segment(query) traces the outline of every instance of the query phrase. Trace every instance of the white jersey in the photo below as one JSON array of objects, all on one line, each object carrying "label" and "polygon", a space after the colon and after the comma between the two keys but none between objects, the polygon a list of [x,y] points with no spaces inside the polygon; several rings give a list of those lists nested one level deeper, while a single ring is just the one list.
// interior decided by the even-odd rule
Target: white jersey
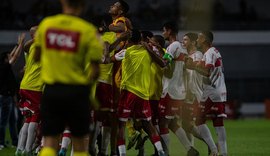
[{"label": "white jersey", "polygon": [[[193,104],[195,100],[199,103],[201,100],[203,92],[203,76],[196,71],[194,70],[186,69],[186,78],[187,84],[186,91],[187,89],[186,103]],[[203,56],[202,52],[198,51],[197,51],[193,53],[188,56],[194,60],[192,61],[196,61],[197,62],[202,60]]]},{"label": "white jersey", "polygon": [[175,41],[169,45],[166,50],[166,54],[167,53],[173,57],[175,65],[173,70],[173,74],[171,78],[169,78],[165,76],[164,75],[162,79],[163,91],[161,97],[162,98],[163,98],[167,95],[165,94],[169,94],[170,97],[175,100],[181,100],[185,99],[186,93],[185,87],[183,69],[184,71],[184,63],[185,62],[176,60],[180,55],[181,53],[186,54],[187,54],[187,52],[178,41]]},{"label": "white jersey", "polygon": [[214,102],[225,102],[227,99],[227,93],[226,88],[224,75],[223,71],[223,67],[222,58],[219,52],[216,48],[212,47],[211,48],[207,50],[203,57],[203,61],[205,62],[205,66],[210,66],[211,68],[209,77],[203,77],[203,93],[202,100],[200,101],[204,102],[209,98]]}]

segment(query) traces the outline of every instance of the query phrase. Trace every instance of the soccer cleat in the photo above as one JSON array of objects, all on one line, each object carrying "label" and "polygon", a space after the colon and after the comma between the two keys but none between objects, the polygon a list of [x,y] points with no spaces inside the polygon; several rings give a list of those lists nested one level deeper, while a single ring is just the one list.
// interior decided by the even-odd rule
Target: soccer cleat
[{"label": "soccer cleat", "polygon": [[58,156],[66,156],[66,152],[67,150],[65,148],[61,148],[58,154]]},{"label": "soccer cleat", "polygon": [[160,151],[158,151],[158,156],[166,156],[165,152],[162,150]]},{"label": "soccer cleat", "polygon": [[131,149],[135,144],[138,139],[140,135],[141,134],[137,131],[136,130],[134,134],[132,134],[132,136],[128,138],[129,142],[127,148],[127,150]]},{"label": "soccer cleat", "polygon": [[22,156],[22,150],[17,149],[15,153],[15,156]]},{"label": "soccer cleat", "polygon": [[211,152],[209,156],[218,156],[218,153],[216,152]]},{"label": "soccer cleat", "polygon": [[199,153],[195,148],[191,147],[187,153],[187,156],[199,156]]}]

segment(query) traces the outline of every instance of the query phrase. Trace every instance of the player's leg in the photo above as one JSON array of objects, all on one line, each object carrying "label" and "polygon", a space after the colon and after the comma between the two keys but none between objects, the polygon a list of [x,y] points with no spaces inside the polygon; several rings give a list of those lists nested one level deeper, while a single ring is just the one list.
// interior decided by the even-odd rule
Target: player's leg
[{"label": "player's leg", "polygon": [[164,150],[167,156],[168,154],[169,156],[169,146],[170,142],[169,131],[169,124],[172,118],[174,117],[171,114],[171,106],[169,104],[170,98],[168,94],[163,98],[161,98],[159,105],[159,124],[160,135],[162,140],[162,145]]},{"label": "player's leg", "polygon": [[71,133],[69,129],[67,128],[66,128],[63,133],[62,136],[61,147],[59,153],[58,151],[58,156],[66,156],[66,153],[71,142]]},{"label": "player's leg", "polygon": [[200,110],[197,115],[196,121],[196,125],[197,127],[198,133],[203,139],[206,143],[210,149],[213,155],[216,155],[218,153],[217,148],[213,139],[210,131],[207,125],[206,124],[206,119],[207,111],[208,113],[213,105],[213,104],[210,99],[207,99],[206,102],[200,103]]},{"label": "player's leg", "polygon": [[225,104],[223,103],[218,103],[213,107],[215,110],[216,114],[214,118],[212,118],[214,128],[215,128],[216,133],[218,137],[218,141],[219,151],[220,155],[225,156],[227,156],[227,148],[226,135],[226,131],[224,125],[224,118],[226,117],[225,110]]}]

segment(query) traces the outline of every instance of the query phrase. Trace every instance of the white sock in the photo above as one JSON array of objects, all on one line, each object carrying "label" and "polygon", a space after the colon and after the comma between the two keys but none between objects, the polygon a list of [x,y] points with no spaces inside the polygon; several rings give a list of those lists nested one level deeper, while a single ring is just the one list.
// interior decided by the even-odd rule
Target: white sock
[{"label": "white sock", "polygon": [[156,129],[159,134],[160,132],[159,125],[154,125],[154,126]]},{"label": "white sock", "polygon": [[126,156],[126,149],[125,145],[122,145],[118,146],[120,156]]},{"label": "white sock", "polygon": [[107,155],[108,151],[108,147],[110,142],[111,134],[111,128],[109,127],[102,127],[102,140],[101,149],[101,153]]},{"label": "white sock", "polygon": [[192,133],[186,133],[189,140],[192,146],[194,146],[194,135],[193,137]]},{"label": "white sock", "polygon": [[177,129],[175,133],[175,134],[178,138],[181,143],[183,144],[184,148],[188,151],[191,147],[192,146],[188,138],[187,137],[187,136],[183,128],[181,127]]},{"label": "white sock", "polygon": [[206,124],[201,124],[203,125],[200,125],[197,127],[200,135],[204,140],[207,144],[211,150],[212,152],[217,153],[217,148],[214,142],[209,129]]},{"label": "white sock", "polygon": [[17,148],[17,150],[19,150],[23,151],[25,148],[26,141],[27,139],[27,135],[28,131],[29,123],[24,123],[22,128],[21,129],[19,134],[19,138]]},{"label": "white sock", "polygon": [[227,150],[226,135],[226,131],[224,126],[219,126],[221,127],[215,127],[216,133],[218,136],[218,144],[220,148],[220,154],[223,156],[227,156]]},{"label": "white sock", "polygon": [[156,146],[157,151],[163,151],[162,145],[160,141],[159,141],[155,143],[154,144],[155,148]]},{"label": "white sock", "polygon": [[28,129],[27,141],[26,143],[25,150],[26,152],[30,152],[31,150],[36,137],[36,131],[38,124],[39,123],[34,122],[30,122]]},{"label": "white sock", "polygon": [[164,150],[167,156],[169,153],[169,146],[170,142],[169,133],[165,134],[160,135],[166,147],[164,147]]},{"label": "white sock", "polygon": [[[71,138],[69,137],[64,136],[63,138],[62,136],[61,148],[69,149],[68,148],[68,147],[71,142]],[[68,130],[65,130],[64,133],[72,133]]]},{"label": "white sock", "polygon": [[95,129],[91,143],[91,148],[90,146],[91,150],[95,151],[95,147],[97,139],[98,134],[100,133],[100,129],[102,125],[102,122],[97,121],[95,127]]}]

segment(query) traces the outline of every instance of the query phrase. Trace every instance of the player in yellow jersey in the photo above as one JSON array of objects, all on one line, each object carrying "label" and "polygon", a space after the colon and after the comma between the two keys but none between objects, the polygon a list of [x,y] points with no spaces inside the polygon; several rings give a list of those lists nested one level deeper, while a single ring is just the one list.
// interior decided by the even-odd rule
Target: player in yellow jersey
[{"label": "player in yellow jersey", "polygon": [[128,47],[126,51],[125,57],[122,63],[122,79],[120,89],[121,87],[121,92],[118,110],[119,124],[118,143],[117,141],[120,156],[126,156],[125,137],[125,124],[129,117],[130,118],[137,119],[141,120],[145,131],[149,134],[152,142],[158,150],[160,155],[165,155],[157,132],[150,121],[151,119],[151,110],[149,102],[149,95],[150,77],[149,73],[150,73],[151,58],[146,49],[140,44],[141,36],[140,32],[137,30],[133,30],[131,37],[128,41]]},{"label": "player in yellow jersey", "polygon": [[[74,153],[74,156],[88,156],[88,141],[84,138],[88,138],[90,118],[90,107],[89,102],[90,89],[89,85],[98,77],[99,67],[99,63],[102,57],[103,45],[100,39],[99,40],[97,29],[91,24],[79,17],[85,5],[85,0],[61,0],[63,13],[53,16],[45,18],[40,24],[36,34],[35,42],[36,46],[36,61],[40,60],[42,68],[41,71],[41,77],[45,85],[41,103],[41,115],[42,123],[41,127],[44,138],[44,146],[39,156],[56,156],[56,150],[58,149],[59,139],[58,141],[59,136],[64,130],[67,125],[71,130]],[[87,70],[85,71],[86,66],[90,61],[92,72],[91,79],[89,79]]]},{"label": "player in yellow jersey", "polygon": [[15,155],[19,155],[21,152],[25,155],[31,155],[32,147],[36,138],[36,133],[40,119],[40,104],[43,86],[43,84],[40,78],[40,70],[41,68],[40,63],[34,61],[34,56],[35,44],[33,44],[34,39],[34,35],[38,27],[36,26],[30,28],[30,34],[32,38],[28,41],[26,43],[24,47],[24,51],[27,55],[26,60],[24,75],[20,85],[20,100],[19,105],[25,118],[25,121],[20,131],[19,141]]}]

